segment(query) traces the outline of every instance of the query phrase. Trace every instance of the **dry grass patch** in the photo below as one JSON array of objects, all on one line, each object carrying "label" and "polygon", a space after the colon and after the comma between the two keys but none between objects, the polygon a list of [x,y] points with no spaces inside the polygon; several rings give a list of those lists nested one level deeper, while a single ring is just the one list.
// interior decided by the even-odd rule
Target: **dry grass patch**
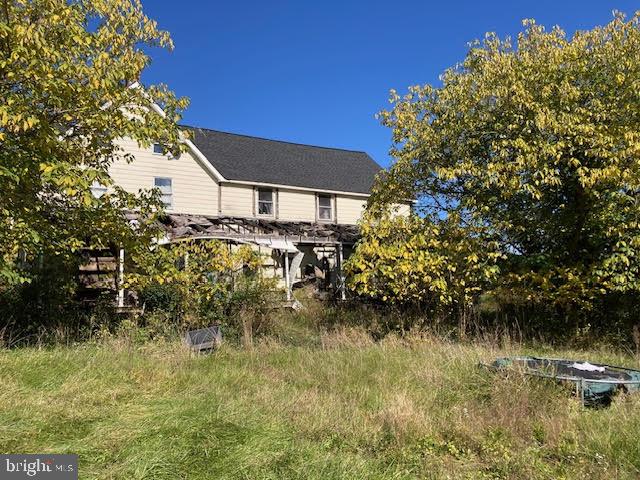
[{"label": "dry grass patch", "polygon": [[[176,342],[135,345],[117,339],[100,345],[0,352],[0,449],[4,451],[44,451],[80,454],[82,478],[200,478],[257,479],[294,478],[307,479],[470,478],[541,479],[564,478],[637,478],[640,473],[640,444],[635,433],[640,429],[640,397],[619,398],[608,410],[586,410],[559,386],[514,375],[500,376],[478,368],[478,362],[513,353],[532,353],[511,344],[507,350],[484,344],[458,344],[427,335],[390,336],[376,343],[359,328],[325,333],[317,346],[288,346],[281,340],[259,341],[249,350],[224,347],[212,355],[192,356]],[[552,354],[634,366],[636,359],[616,352],[556,352]]]}]

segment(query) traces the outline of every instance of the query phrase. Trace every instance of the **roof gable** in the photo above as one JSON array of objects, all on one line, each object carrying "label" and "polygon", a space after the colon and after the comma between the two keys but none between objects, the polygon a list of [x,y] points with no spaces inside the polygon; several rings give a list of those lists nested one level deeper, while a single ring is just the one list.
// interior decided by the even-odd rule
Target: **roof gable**
[{"label": "roof gable", "polygon": [[187,127],[192,133],[192,141],[212,165],[226,180],[244,181],[315,189],[362,193],[369,193],[376,175],[382,169],[367,153],[363,152],[312,146],[247,136],[194,127]]}]

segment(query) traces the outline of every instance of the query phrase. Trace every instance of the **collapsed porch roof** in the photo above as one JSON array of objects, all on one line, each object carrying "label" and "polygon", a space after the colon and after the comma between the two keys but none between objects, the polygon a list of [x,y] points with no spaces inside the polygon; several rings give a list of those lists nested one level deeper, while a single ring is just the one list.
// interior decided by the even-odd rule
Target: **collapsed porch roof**
[{"label": "collapsed porch roof", "polygon": [[286,240],[299,244],[353,244],[359,239],[359,228],[355,225],[302,222],[223,216],[210,216],[179,214],[166,214],[161,220],[162,225],[170,241],[193,238],[209,238],[235,240],[280,239]]}]

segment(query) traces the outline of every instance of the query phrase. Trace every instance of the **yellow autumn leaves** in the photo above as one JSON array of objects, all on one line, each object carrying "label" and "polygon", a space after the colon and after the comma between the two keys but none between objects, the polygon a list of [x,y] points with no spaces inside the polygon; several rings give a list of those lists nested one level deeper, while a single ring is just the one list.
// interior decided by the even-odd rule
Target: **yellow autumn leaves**
[{"label": "yellow autumn leaves", "polygon": [[[489,34],[471,47],[464,61],[442,73],[442,86],[412,86],[404,96],[391,91],[391,108],[378,116],[393,132],[393,167],[379,178],[363,224],[363,238],[349,264],[353,290],[391,302],[464,303],[475,301],[481,293],[544,305],[592,307],[603,295],[640,291],[640,66],[640,16],[627,18],[617,12],[609,24],[568,37],[559,27],[548,31],[531,20],[524,22],[524,30],[512,41]],[[421,207],[412,219],[393,218],[385,213],[391,203],[414,197]]]}]

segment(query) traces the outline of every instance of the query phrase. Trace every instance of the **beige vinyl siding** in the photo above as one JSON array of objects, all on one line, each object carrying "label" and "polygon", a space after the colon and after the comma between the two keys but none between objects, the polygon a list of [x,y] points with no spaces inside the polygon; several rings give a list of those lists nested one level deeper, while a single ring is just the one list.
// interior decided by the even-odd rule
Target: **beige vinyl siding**
[{"label": "beige vinyl siding", "polygon": [[406,204],[402,203],[404,204],[396,204],[393,206],[395,215],[402,216],[409,216],[411,212],[411,204],[406,203]]},{"label": "beige vinyl siding", "polygon": [[[289,190],[291,189],[274,189],[274,199],[276,203],[275,210],[277,214],[277,218],[283,220],[313,222],[317,221],[316,192]],[[254,217],[256,210],[254,205],[255,201],[254,187],[249,185],[227,184],[221,184],[221,197],[222,215],[231,216]],[[354,224],[358,221],[366,203],[366,198],[336,195],[334,199],[334,216],[337,205],[337,219],[338,223]]]},{"label": "beige vinyl siding", "polygon": [[337,223],[344,224],[356,224],[359,220],[365,208],[367,199],[360,197],[354,197],[339,195],[336,198],[337,206]]},{"label": "beige vinyl siding", "polygon": [[169,159],[165,156],[153,153],[153,147],[143,148],[131,139],[122,139],[118,143],[128,153],[132,154],[135,158],[133,162],[117,161],[110,168],[110,173],[115,183],[130,192],[135,193],[142,189],[151,189],[154,185],[154,177],[172,178],[173,207],[170,212],[212,215],[218,215],[218,185],[216,181],[194,157],[188,152],[183,152],[178,159]]},{"label": "beige vinyl siding", "polygon": [[221,192],[221,214],[227,216],[254,217],[254,203],[255,199],[253,186],[223,184]]},{"label": "beige vinyl siding", "polygon": [[[134,162],[117,161],[109,169],[114,182],[129,192],[136,193],[140,190],[153,188],[155,177],[171,178],[172,207],[170,212],[209,215],[215,216],[219,214],[228,216],[251,217],[256,216],[254,186],[224,183],[220,186],[210,172],[189,152],[183,152],[178,159],[171,159],[153,152],[153,146],[144,149],[131,139],[121,139],[118,143],[125,151],[135,157]],[[294,221],[317,222],[317,201],[315,192],[284,188],[274,189],[275,212],[278,219]],[[366,204],[366,197],[336,194],[332,197],[333,213],[332,222],[347,224],[357,224]],[[404,204],[401,208],[403,214],[408,213],[410,207]]]},{"label": "beige vinyl siding", "polygon": [[316,196],[314,192],[297,191],[280,189],[278,193],[279,200],[278,209],[278,218],[285,220],[300,221],[315,222],[316,218]]},{"label": "beige vinyl siding", "polygon": [[[358,222],[362,215],[366,206],[367,198],[338,195],[336,199],[337,201],[337,213],[338,223],[345,224],[355,224]],[[401,204],[393,204],[393,214],[401,216],[408,216],[411,212],[411,205],[407,203]]]}]

